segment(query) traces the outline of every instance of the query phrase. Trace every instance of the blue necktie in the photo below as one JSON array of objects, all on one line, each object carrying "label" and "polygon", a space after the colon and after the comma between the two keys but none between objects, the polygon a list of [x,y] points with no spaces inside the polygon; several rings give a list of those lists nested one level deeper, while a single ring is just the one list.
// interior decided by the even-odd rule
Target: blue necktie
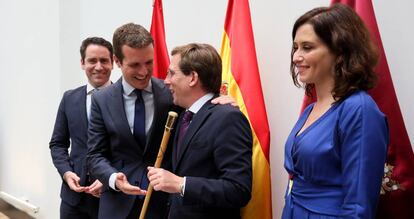
[{"label": "blue necktie", "polygon": [[194,113],[188,110],[186,111],[185,111],[181,120],[180,128],[176,146],[176,156],[177,160],[180,153],[180,149],[182,150],[183,145],[182,144],[184,137],[187,131]]},{"label": "blue necktie", "polygon": [[136,140],[142,148],[143,149],[144,149],[146,141],[145,130],[145,107],[144,102],[142,96],[142,91],[135,88],[134,93],[136,94],[137,98],[135,104],[134,124],[133,133]]}]

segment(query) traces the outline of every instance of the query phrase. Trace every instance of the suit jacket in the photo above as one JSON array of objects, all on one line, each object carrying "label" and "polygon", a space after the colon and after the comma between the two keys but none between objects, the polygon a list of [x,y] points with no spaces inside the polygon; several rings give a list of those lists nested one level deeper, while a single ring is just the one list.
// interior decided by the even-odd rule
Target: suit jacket
[{"label": "suit jacket", "polygon": [[[211,104],[209,100],[193,117],[189,127],[181,145],[177,145],[178,131],[175,135],[173,150],[173,171],[177,175],[186,177],[185,192],[183,197],[179,194],[172,194],[169,215],[169,219],[183,219],[189,218],[205,219],[210,218],[218,219],[222,218],[225,219],[240,218],[240,208],[246,205],[250,199],[251,195],[252,177],[252,132],[248,121],[242,113],[237,109],[229,105],[217,105]],[[176,147],[180,147],[180,154],[177,153]],[[176,130],[179,130],[180,121]]]},{"label": "suit jacket", "polygon": [[[91,107],[91,112],[88,138],[88,165],[92,175],[98,178],[104,185],[104,187],[100,202],[99,218],[108,218],[112,219],[125,218],[131,211],[136,198],[144,198],[140,196],[127,195],[122,192],[113,190],[108,184],[110,175],[115,172],[123,172],[127,177],[131,185],[135,185],[142,188],[147,176],[147,167],[154,165],[161,141],[164,130],[165,123],[168,116],[168,111],[172,109],[172,100],[171,93],[161,80],[152,78],[152,86],[154,98],[154,114],[153,123],[146,139],[146,144],[143,149],[136,140],[131,132],[124,109],[122,79],[121,77],[116,83],[104,90],[97,93],[93,97]],[[162,218],[166,212],[168,194],[160,192],[154,192],[147,212],[148,218]],[[171,152],[168,151],[164,158],[163,165],[166,169],[171,169]]]},{"label": "suit jacket", "polygon": [[[85,160],[87,152],[87,131],[88,123],[86,109],[86,85],[65,92],[59,106],[52,136],[49,145],[53,161],[54,164],[62,178],[64,173],[68,171],[75,172],[80,178],[80,185],[89,185],[87,178],[87,172]],[[79,193],[72,191],[64,180],[61,189],[61,197],[63,201],[73,206],[77,205],[84,193]],[[72,147],[69,155],[68,148]]]}]

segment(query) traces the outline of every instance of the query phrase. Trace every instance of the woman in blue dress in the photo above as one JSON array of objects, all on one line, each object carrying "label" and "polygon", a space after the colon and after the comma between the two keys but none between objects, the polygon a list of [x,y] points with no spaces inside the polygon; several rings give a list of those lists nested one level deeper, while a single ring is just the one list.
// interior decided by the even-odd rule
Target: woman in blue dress
[{"label": "woman in blue dress", "polygon": [[374,218],[379,197],[389,137],[386,118],[366,91],[374,86],[376,79],[373,69],[377,61],[376,49],[370,38],[369,32],[357,14],[347,6],[336,4],[330,7],[315,8],[301,16],[294,25],[292,35],[293,39],[291,73],[295,85],[304,87],[308,96],[314,89],[317,101],[305,109],[288,137],[285,148],[285,167],[290,176],[282,218],[362,218],[366,219]]}]

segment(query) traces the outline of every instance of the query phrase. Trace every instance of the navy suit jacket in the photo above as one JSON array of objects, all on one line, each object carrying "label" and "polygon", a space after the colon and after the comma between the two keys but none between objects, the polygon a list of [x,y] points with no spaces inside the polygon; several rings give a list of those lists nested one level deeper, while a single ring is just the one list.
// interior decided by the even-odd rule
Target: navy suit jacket
[{"label": "navy suit jacket", "polygon": [[[169,90],[160,79],[151,78],[154,98],[154,114],[153,123],[147,137],[146,145],[143,149],[136,141],[130,130],[124,108],[122,78],[105,90],[96,93],[92,99],[90,122],[88,134],[89,137],[88,142],[89,149],[88,154],[88,165],[93,176],[98,178],[104,185],[104,187],[100,202],[99,218],[105,218],[112,219],[125,218],[131,211],[136,198],[144,198],[140,196],[127,195],[122,192],[113,190],[108,184],[110,175],[115,172],[123,172],[127,177],[130,184],[138,186],[142,188],[143,181],[147,179],[147,166],[153,166],[158,152],[164,130],[165,123],[168,116],[168,111],[172,109],[172,98]],[[166,214],[168,194],[160,192],[154,192],[147,213],[147,218],[163,218]],[[168,169],[171,169],[171,153],[169,149],[164,157],[163,166]]]},{"label": "navy suit jacket", "polygon": [[[86,85],[65,92],[59,106],[52,136],[49,145],[53,161],[54,164],[62,178],[64,173],[68,171],[75,172],[80,178],[80,185],[90,185],[87,181],[87,172],[85,160],[87,152],[87,130],[88,124],[86,108]],[[64,180],[61,189],[61,196],[62,200],[71,205],[74,206],[78,204],[83,193],[79,193],[72,191]],[[70,155],[68,150],[71,147]]]},{"label": "navy suit jacket", "polygon": [[[215,105],[208,102],[194,115],[181,146],[176,145],[178,134],[178,130],[174,136],[173,156],[173,172],[177,175],[186,177],[185,193],[183,197],[179,194],[172,194],[169,215],[169,219],[184,219],[188,218],[207,219],[225,219],[240,218],[240,208],[246,205],[250,199],[251,195],[252,177],[252,132],[248,121],[244,115],[236,108],[229,105]],[[177,154],[176,147],[180,147],[180,154]],[[177,128],[180,129],[180,121]]]}]

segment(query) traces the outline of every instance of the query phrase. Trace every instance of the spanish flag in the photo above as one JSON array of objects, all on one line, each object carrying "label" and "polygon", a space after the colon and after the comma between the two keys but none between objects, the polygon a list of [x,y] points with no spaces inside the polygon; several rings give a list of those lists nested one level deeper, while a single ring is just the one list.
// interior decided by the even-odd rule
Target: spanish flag
[{"label": "spanish flag", "polygon": [[257,218],[264,219],[268,219],[272,218],[270,167],[269,164],[269,151],[270,137],[269,128],[260,79],[257,61],[248,0],[229,0],[228,5],[221,48],[221,55],[223,67],[222,80],[222,93],[227,93],[236,99],[240,109],[249,120],[252,128],[253,136],[253,180],[252,197],[247,206],[242,209],[242,217],[246,219]]}]

